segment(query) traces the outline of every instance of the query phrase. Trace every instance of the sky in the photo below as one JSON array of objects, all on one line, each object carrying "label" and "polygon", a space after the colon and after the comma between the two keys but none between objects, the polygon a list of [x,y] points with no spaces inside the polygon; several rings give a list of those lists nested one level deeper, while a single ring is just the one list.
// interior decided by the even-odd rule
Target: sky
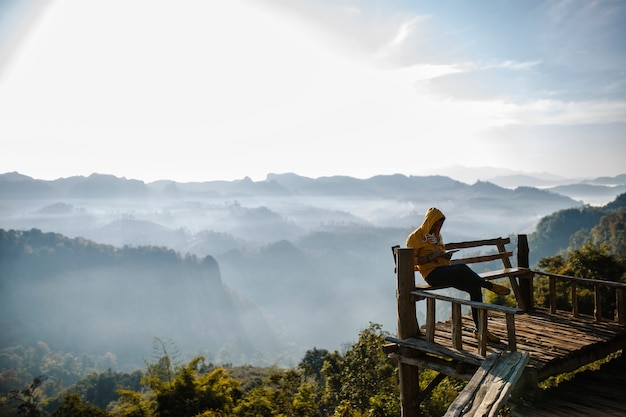
[{"label": "sky", "polygon": [[524,173],[548,173],[571,178],[613,176],[626,171],[626,0],[475,1],[325,0],[0,0],[0,173],[15,171],[36,178],[49,180],[97,172],[146,181],[168,179],[182,182],[243,179],[264,180],[269,173],[293,173],[314,178],[338,174],[362,178],[388,174],[431,175],[453,166],[501,168]]}]

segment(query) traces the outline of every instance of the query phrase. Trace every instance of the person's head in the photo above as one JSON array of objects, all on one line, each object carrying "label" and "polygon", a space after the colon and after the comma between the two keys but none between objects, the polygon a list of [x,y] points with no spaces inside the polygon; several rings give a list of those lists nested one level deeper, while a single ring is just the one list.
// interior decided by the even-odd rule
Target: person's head
[{"label": "person's head", "polygon": [[445,216],[443,214],[439,209],[433,207],[428,209],[425,215],[424,220],[421,227],[423,233],[435,234],[438,235],[445,220]]},{"label": "person's head", "polygon": [[442,217],[433,224],[429,232],[431,234],[439,235],[442,227],[445,220],[445,217]]}]

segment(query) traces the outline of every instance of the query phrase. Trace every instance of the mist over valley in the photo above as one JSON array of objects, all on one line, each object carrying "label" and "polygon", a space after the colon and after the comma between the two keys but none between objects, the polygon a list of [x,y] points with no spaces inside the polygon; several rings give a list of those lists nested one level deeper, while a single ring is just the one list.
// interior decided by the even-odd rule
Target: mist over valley
[{"label": "mist over valley", "polygon": [[[265,181],[240,180],[181,183],[170,181],[145,182],[99,174],[45,181],[14,173],[0,175],[0,228],[3,234],[2,275],[2,347],[42,340],[59,350],[90,352],[99,356],[111,351],[118,359],[117,366],[142,366],[141,358],[149,354],[153,337],[170,338],[186,356],[200,353],[216,363],[294,365],[308,348],[340,349],[373,321],[391,332],[396,331],[395,282],[390,246],[404,243],[407,235],[420,224],[425,210],[437,205],[447,216],[444,237],[447,242],[532,233],[541,218],[562,209],[579,208],[599,199],[612,200],[624,190],[624,176],[549,189],[524,186],[506,187],[485,181],[468,184],[443,176],[409,177],[401,175],[379,176],[363,180],[347,177],[306,178],[292,174],[270,174]],[[14,248],[15,254],[8,254],[4,248]]]}]

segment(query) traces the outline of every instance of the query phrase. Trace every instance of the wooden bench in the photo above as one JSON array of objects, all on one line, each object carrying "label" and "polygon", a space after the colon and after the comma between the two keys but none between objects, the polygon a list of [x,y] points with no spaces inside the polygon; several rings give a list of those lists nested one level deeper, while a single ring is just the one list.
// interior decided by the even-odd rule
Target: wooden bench
[{"label": "wooden bench", "polygon": [[529,361],[529,354],[518,352],[492,353],[482,362],[481,366],[466,386],[449,407],[444,417],[462,417],[485,416],[496,417],[500,409],[506,402]]},{"label": "wooden bench", "polygon": [[[467,265],[486,263],[496,261],[501,261],[502,268],[477,273],[483,278],[487,280],[494,280],[504,278],[508,278],[518,306],[521,310],[526,311],[532,307],[528,297],[523,294],[517,278],[530,278],[526,281],[527,285],[532,285],[532,277],[533,273],[528,267],[513,267],[511,260],[514,252],[506,250],[506,245],[510,244],[510,238],[505,238],[499,237],[491,239],[461,242],[447,243],[445,246],[446,251],[453,250],[459,250],[477,248],[485,250],[486,249],[488,253],[481,255],[458,258],[453,257],[450,264],[469,264]],[[443,289],[447,287],[433,287],[424,281],[416,285],[416,289],[421,290],[432,290]],[[396,245],[391,247],[394,255],[394,262],[397,268],[397,257],[396,253],[400,245]]]},{"label": "wooden bench", "polygon": [[[454,348],[461,350],[462,346],[461,327],[461,305],[477,309],[478,315],[478,354],[485,356],[487,345],[487,320],[489,311],[499,311],[506,315],[508,351],[516,351],[515,321],[514,316],[527,310],[530,304],[532,304],[531,297],[524,297],[517,279],[526,277],[531,278],[533,273],[529,268],[512,266],[511,258],[514,252],[506,250],[506,245],[510,243],[510,238],[499,237],[492,239],[450,243],[446,244],[446,250],[463,249],[486,249],[486,253],[452,259],[450,264],[476,264],[500,261],[503,268],[479,273],[484,279],[494,280],[508,277],[519,308],[513,308],[497,305],[466,300],[447,296],[433,292],[435,290],[449,288],[433,286],[422,280],[410,292],[414,301],[426,300],[426,340],[434,343],[436,301],[450,302],[452,307],[452,344]],[[400,246],[395,244],[392,248],[395,264],[397,270],[397,252]],[[532,280],[528,284],[532,289]]]}]

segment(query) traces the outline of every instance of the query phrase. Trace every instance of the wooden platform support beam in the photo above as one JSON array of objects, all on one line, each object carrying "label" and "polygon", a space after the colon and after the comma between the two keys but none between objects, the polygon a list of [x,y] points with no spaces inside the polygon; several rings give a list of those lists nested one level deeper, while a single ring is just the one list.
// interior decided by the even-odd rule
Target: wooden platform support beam
[{"label": "wooden platform support beam", "polygon": [[[420,334],[416,313],[416,305],[411,293],[415,288],[415,277],[413,265],[414,251],[409,248],[394,248],[396,258],[397,300],[397,322],[398,326],[397,331],[398,338],[403,340],[417,338]],[[399,376],[401,400],[401,417],[419,417],[419,368],[403,362],[399,362]],[[403,355],[411,357],[420,355],[417,351],[409,350]]]},{"label": "wooden platform support beam", "polygon": [[[534,309],[533,282],[533,273],[528,274],[519,277],[520,301],[520,308],[526,311]],[[527,234],[519,234],[517,237],[517,268],[530,268],[529,249]]]}]

